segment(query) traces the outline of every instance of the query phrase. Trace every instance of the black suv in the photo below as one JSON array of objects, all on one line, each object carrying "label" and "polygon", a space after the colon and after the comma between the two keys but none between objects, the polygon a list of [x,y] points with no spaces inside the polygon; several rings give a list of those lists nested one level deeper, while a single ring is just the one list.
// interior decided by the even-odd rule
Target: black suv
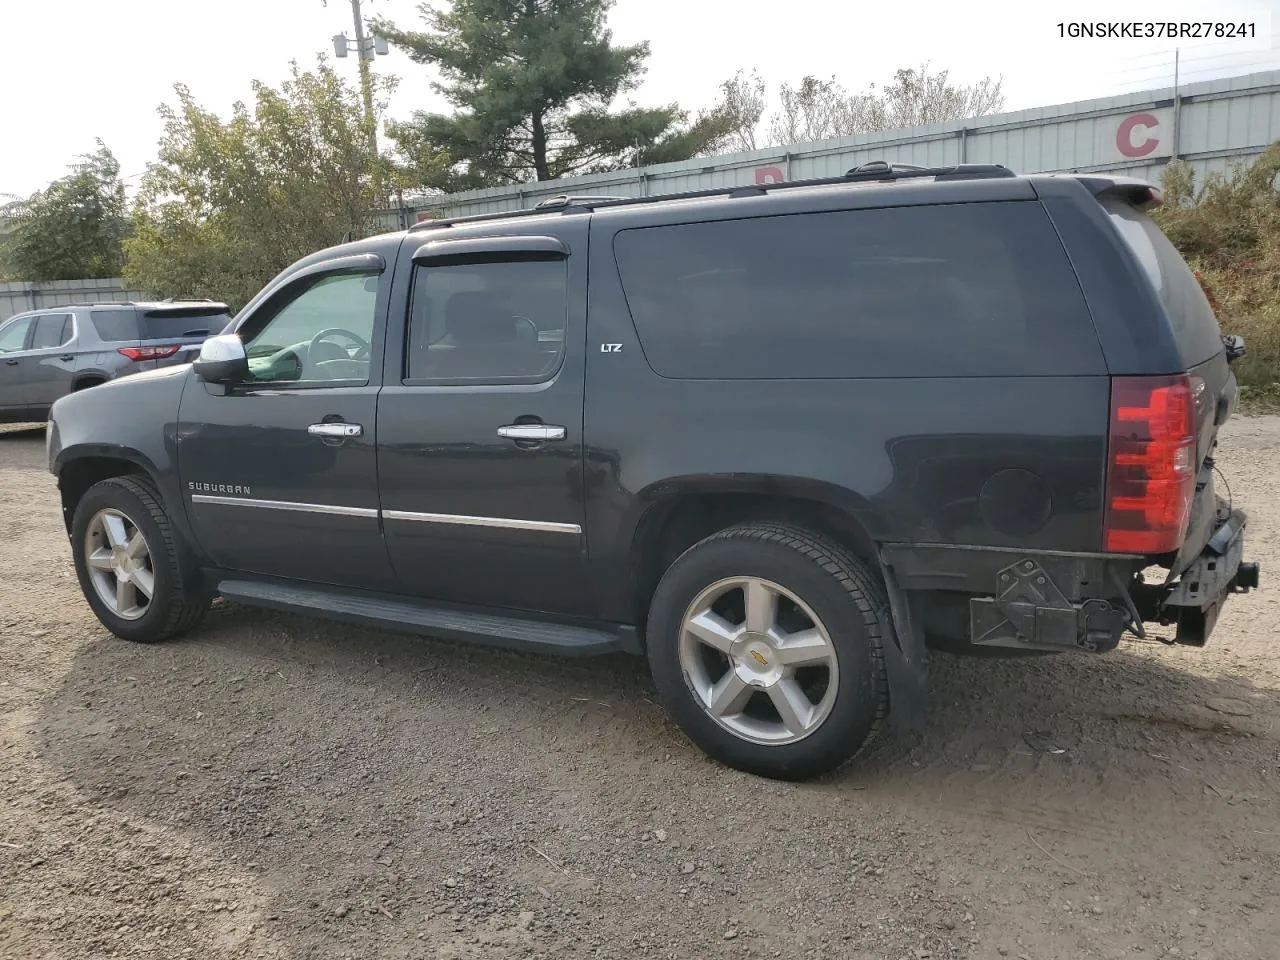
[{"label": "black suv", "polygon": [[924,170],[876,164],[833,179],[641,199],[568,197],[531,211],[439,221],[318,252],[284,271],[236,316],[234,334],[209,338],[195,364],[139,374],[55,404],[47,444],[85,597],[104,625],[127,640],[158,641],[195,625],[212,597],[504,647],[582,655],[621,651],[647,655],[663,704],[693,740],[720,761],[767,776],[805,778],[854,754],[889,714],[919,705],[930,643],[984,651],[1108,651],[1149,622],[1175,625],[1178,642],[1204,644],[1226,595],[1257,585],[1257,565],[1242,562],[1244,514],[1215,495],[1213,449],[1238,395],[1230,363],[1244,345],[1223,337],[1195,277],[1145,212],[1160,196],[1145,183],[1102,176],[1017,176],[997,165]]}]

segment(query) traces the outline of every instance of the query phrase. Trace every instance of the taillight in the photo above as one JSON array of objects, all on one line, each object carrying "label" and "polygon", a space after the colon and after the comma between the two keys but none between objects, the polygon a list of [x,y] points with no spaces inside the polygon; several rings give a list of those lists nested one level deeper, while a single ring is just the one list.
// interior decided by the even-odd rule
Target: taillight
[{"label": "taillight", "polygon": [[164,346],[132,347],[119,348],[118,352],[131,360],[136,361],[162,359],[172,356],[178,352],[180,345],[168,345]]},{"label": "taillight", "polygon": [[1104,534],[1106,551],[1156,555],[1176,550],[1181,543],[1193,499],[1196,473],[1193,377],[1181,376],[1115,377],[1112,381]]}]

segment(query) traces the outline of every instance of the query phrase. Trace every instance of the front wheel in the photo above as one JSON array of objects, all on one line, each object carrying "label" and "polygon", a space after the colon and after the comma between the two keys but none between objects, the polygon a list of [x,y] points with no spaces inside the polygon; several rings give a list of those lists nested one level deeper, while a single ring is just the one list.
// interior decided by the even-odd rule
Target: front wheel
[{"label": "front wheel", "polygon": [[131,476],[102,480],[87,491],[77,505],[72,522],[72,541],[75,567],[79,583],[89,605],[102,624],[115,635],[136,642],[158,642],[191,629],[207,611],[210,601],[195,577],[182,569],[180,546],[156,490],[149,483]]},{"label": "front wheel", "polygon": [[772,778],[800,780],[826,772],[850,759],[876,731],[888,711],[888,690],[883,661],[883,642],[893,642],[882,586],[867,566],[838,544],[802,528],[776,524],[745,524],[714,534],[688,549],[665,573],[652,600],[647,631],[648,657],[661,701],[686,734],[710,756],[734,768]]}]

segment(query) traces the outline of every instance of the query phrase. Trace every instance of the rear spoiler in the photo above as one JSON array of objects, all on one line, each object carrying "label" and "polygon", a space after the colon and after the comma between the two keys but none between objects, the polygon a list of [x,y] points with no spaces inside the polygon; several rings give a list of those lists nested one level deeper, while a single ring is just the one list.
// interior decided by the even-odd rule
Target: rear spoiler
[{"label": "rear spoiler", "polygon": [[1124,200],[1139,210],[1146,211],[1160,205],[1163,199],[1163,193],[1160,187],[1136,178],[1087,175],[1078,175],[1073,177],[1084,186],[1099,200],[1110,197]]},{"label": "rear spoiler", "polygon": [[142,312],[142,316],[147,318],[170,317],[196,317],[215,316],[223,314],[230,314],[229,308],[226,304],[214,301],[192,301],[169,304],[160,304],[149,307]]}]

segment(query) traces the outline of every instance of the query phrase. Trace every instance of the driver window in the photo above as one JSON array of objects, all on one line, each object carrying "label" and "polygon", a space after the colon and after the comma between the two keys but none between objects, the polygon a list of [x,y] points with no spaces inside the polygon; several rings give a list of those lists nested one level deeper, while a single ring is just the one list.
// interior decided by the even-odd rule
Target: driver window
[{"label": "driver window", "polygon": [[368,381],[379,274],[344,273],[322,277],[284,305],[246,344],[251,379],[258,382]]},{"label": "driver window", "polygon": [[20,351],[24,349],[27,333],[31,323],[31,318],[22,318],[0,328],[0,353],[8,353]]}]

